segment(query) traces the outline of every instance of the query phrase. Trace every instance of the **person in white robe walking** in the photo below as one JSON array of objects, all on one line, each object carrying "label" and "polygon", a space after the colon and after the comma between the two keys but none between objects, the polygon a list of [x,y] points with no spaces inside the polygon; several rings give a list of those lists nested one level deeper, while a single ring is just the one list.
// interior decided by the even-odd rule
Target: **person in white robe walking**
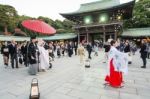
[{"label": "person in white robe walking", "polygon": [[49,58],[48,49],[47,51],[44,47],[45,42],[41,39],[39,41],[38,39],[38,44],[39,54],[40,52],[39,57],[39,70],[42,71],[46,71],[49,67]]}]

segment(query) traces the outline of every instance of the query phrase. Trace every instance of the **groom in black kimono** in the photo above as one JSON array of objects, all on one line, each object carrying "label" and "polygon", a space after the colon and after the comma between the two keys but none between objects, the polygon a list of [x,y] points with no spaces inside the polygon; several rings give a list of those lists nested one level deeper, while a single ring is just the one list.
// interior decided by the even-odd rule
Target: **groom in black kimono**
[{"label": "groom in black kimono", "polygon": [[38,61],[39,61],[38,57],[39,53],[38,48],[36,44],[37,41],[35,36],[33,37],[31,37],[31,42],[28,47],[28,51],[29,65],[30,63],[29,69],[29,73],[32,75],[37,75],[38,69]]}]

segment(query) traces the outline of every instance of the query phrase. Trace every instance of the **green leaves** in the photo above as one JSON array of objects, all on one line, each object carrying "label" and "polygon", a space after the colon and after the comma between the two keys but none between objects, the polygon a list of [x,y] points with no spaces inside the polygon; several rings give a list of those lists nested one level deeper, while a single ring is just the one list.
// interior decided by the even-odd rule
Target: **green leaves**
[{"label": "green leaves", "polygon": [[73,32],[73,31],[72,27],[74,23],[73,22],[66,19],[62,21],[57,19],[58,20],[53,21],[53,20],[47,17],[39,16],[38,19],[40,19],[44,21],[56,29],[57,33],[69,33]]},{"label": "green leaves", "polygon": [[139,28],[146,27],[150,27],[150,9],[149,11],[150,7],[150,3],[149,0],[139,0],[139,2],[136,2],[133,10],[133,15],[132,19],[126,20],[124,22],[124,27],[127,28]]},{"label": "green leaves", "polygon": [[[0,3],[0,27],[2,27],[6,29],[8,28],[6,27],[15,27],[16,17],[18,16],[17,12],[14,7],[7,5],[1,5]],[[10,31],[13,31],[11,29],[13,28],[9,28]]]},{"label": "green leaves", "polygon": [[[19,16],[17,13],[16,9],[13,7],[9,5],[1,5],[0,3],[0,31],[6,32],[10,31],[8,32],[14,32],[15,27],[17,27],[21,29],[23,31],[29,36],[29,35],[33,35],[34,34],[35,36],[35,33],[32,33],[32,31],[30,31],[24,28],[21,24],[22,21],[29,19],[34,19],[32,18],[34,17],[24,16],[26,15]],[[43,20],[45,22],[53,27],[57,30],[57,33],[68,33],[73,32],[73,31],[72,27],[74,23],[70,21],[65,19],[64,21],[59,20],[55,20],[55,21],[47,17],[39,16],[37,19]],[[34,18],[35,20],[37,18]]]}]

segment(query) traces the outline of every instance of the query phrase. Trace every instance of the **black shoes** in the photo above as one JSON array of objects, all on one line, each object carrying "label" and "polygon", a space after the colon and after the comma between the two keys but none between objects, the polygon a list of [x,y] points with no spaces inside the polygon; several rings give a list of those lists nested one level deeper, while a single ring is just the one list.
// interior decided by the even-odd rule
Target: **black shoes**
[{"label": "black shoes", "polygon": [[130,62],[129,60],[128,64],[132,64],[131,60]]},{"label": "black shoes", "polygon": [[146,68],[146,66],[141,66],[141,68]]}]

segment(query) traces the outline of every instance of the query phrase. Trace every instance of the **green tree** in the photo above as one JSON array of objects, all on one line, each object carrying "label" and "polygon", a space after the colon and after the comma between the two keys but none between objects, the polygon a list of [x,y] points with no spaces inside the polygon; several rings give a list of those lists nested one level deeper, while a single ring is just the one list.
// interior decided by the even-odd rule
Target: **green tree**
[{"label": "green tree", "polygon": [[18,16],[17,12],[14,7],[13,7],[9,5],[1,5],[0,3],[0,26],[4,28],[3,30],[6,34],[8,32],[8,28],[9,26],[9,30],[14,28],[16,24],[16,19]]},{"label": "green tree", "polygon": [[40,16],[37,18],[42,20],[53,27],[55,26],[55,21],[54,21],[51,19],[47,17]]},{"label": "green tree", "polygon": [[73,22],[66,19],[64,20],[63,21],[63,25],[67,28],[72,28],[72,27],[74,23]]},{"label": "green tree", "polygon": [[150,27],[150,1],[148,0],[138,0],[140,1],[136,2],[133,10],[133,17],[131,19],[127,20],[124,21],[124,28],[139,28],[146,27]]},{"label": "green tree", "polygon": [[63,29],[64,27],[62,21],[61,21],[57,19],[56,21],[55,19],[55,23],[54,27],[57,29]]},{"label": "green tree", "polygon": [[22,21],[30,19],[34,19],[32,17],[24,15],[22,15],[18,17],[16,21],[16,27],[20,28],[21,30],[27,34],[27,36],[30,36],[31,33],[32,35],[31,31],[30,31],[27,29],[23,27],[21,23],[22,23]]},{"label": "green tree", "polygon": [[[13,29],[17,27],[19,28],[28,35],[28,36],[37,34],[38,36],[38,33],[33,33],[33,31],[31,31],[25,28],[21,25],[22,21],[29,19],[35,19],[37,18],[35,18],[28,16],[23,15],[19,16],[17,13],[17,12],[14,7],[7,5],[1,5],[0,3],[0,31],[4,31],[6,34],[8,31],[12,31],[11,32],[15,30]],[[69,33],[74,32],[72,28],[72,27],[74,23],[66,19],[62,21],[61,20],[57,20],[53,21],[53,20],[47,17],[41,16],[40,15],[37,19],[41,19],[42,20],[56,29],[57,33]]]},{"label": "green tree", "polygon": [[16,24],[18,28],[21,28],[23,26],[21,25],[22,21],[30,19],[31,19],[33,18],[28,16],[22,15],[18,17],[16,21]]},{"label": "green tree", "polygon": [[150,1],[148,0],[140,0],[140,1],[136,3],[133,11],[133,19],[132,17],[133,23],[133,27],[150,27],[150,9],[149,11],[150,7]]},{"label": "green tree", "polygon": [[62,21],[58,20],[55,21],[55,26],[57,30],[57,33],[70,33],[74,32],[72,28],[72,27],[74,23],[73,22],[66,19]]},{"label": "green tree", "polygon": [[75,24],[73,22],[66,19],[63,21],[64,28],[68,31],[66,32],[74,32],[72,28],[72,26]]},{"label": "green tree", "polygon": [[56,29],[57,33],[67,33],[72,32],[72,28],[73,22],[70,21],[65,19],[64,21],[58,20],[53,21],[53,20],[47,17],[40,16],[37,18],[42,20]]}]

